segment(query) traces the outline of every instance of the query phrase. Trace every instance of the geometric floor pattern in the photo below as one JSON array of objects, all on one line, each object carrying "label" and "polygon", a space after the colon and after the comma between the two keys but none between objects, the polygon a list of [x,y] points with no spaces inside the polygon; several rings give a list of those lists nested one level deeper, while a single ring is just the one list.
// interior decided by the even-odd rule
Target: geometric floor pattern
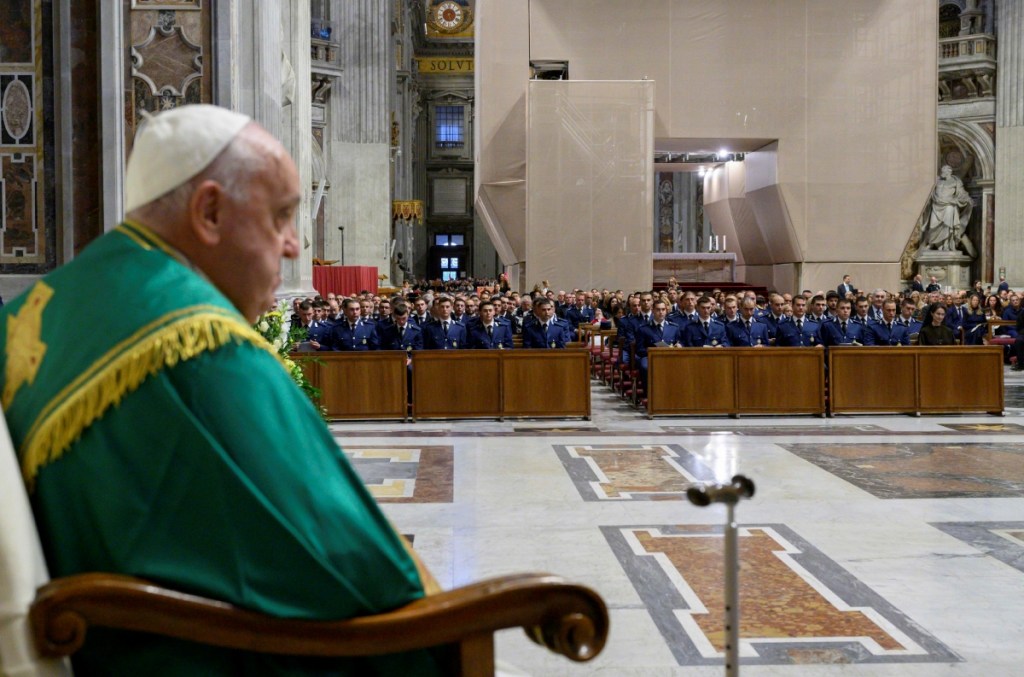
[{"label": "geometric floor pattern", "polygon": [[970,545],[985,554],[1003,563],[1024,574],[1024,521],[1012,522],[967,522],[933,523],[932,526]]},{"label": "geometric floor pattern", "polygon": [[[740,655],[742,663],[757,664],[950,662],[961,660],[955,653],[783,524],[747,525],[739,529],[740,573]],[[605,527],[601,529],[680,665],[719,665],[724,655],[723,530],[722,526],[673,526]]]},{"label": "geometric floor pattern", "polygon": [[592,662],[577,664],[543,650],[516,629],[495,635],[496,656],[534,676],[707,677],[722,675],[722,506],[693,507],[683,495],[692,482],[723,481],[742,473],[756,482],[756,494],[739,506],[741,674],[757,677],[982,677],[1024,674],[1024,414],[1024,374],[1005,371],[1006,417],[980,415],[789,417],[680,417],[649,420],[594,383],[592,420],[537,420],[331,423],[331,431],[400,533],[415,534],[415,549],[445,588],[496,576],[531,571],[551,572],[597,590],[608,606],[611,623],[606,649]]},{"label": "geometric floor pattern", "polygon": [[378,503],[450,503],[453,499],[453,458],[451,446],[352,446],[346,445],[344,449],[346,455]]},{"label": "geometric floor pattern", "polygon": [[653,500],[685,500],[686,489],[695,482],[707,482],[715,479],[713,471],[696,457],[678,445],[653,444],[649,445],[605,444],[573,446],[555,445],[555,451],[584,501]]},{"label": "geometric floor pattern", "polygon": [[833,444],[789,444],[782,447],[813,463],[879,498],[1024,497],[1024,443],[883,443]]}]

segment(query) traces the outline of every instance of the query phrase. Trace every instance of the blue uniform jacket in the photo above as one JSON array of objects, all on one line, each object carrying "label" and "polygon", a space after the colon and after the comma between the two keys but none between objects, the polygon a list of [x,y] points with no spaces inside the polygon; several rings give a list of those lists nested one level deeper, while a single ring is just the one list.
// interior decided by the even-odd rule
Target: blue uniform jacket
[{"label": "blue uniform jacket", "polygon": [[359,322],[353,331],[348,321],[337,322],[331,329],[327,344],[321,344],[321,350],[346,351],[360,351],[377,350],[379,346],[379,339],[374,325]]},{"label": "blue uniform jacket", "polygon": [[592,308],[585,306],[581,309],[573,306],[566,310],[565,315],[565,320],[568,321],[573,329],[577,329],[581,322],[591,322],[594,318],[594,312]]},{"label": "blue uniform jacket", "polygon": [[821,327],[820,331],[822,343],[828,347],[838,345],[851,345],[855,343],[866,345],[865,334],[869,331],[867,325],[847,320],[844,333],[840,321],[836,321],[827,323]]},{"label": "blue uniform jacket", "polygon": [[472,349],[513,349],[513,341],[511,328],[506,324],[495,321],[492,335],[488,336],[486,328],[481,322],[476,322],[469,330],[468,343],[468,347]]},{"label": "blue uniform jacket", "polygon": [[776,339],[779,325],[783,324],[789,321],[789,319],[786,315],[782,315],[777,319],[771,312],[767,312],[761,319],[768,327],[770,339]]},{"label": "blue uniform jacket", "polygon": [[423,343],[422,330],[409,320],[403,330],[399,330],[398,326],[393,323],[384,327],[380,333],[380,345],[382,350],[403,350],[407,351],[415,350],[419,350],[423,348]]},{"label": "blue uniform jacket", "polygon": [[573,330],[567,321],[554,318],[550,327],[545,335],[545,326],[537,321],[523,327],[523,348],[565,348],[566,344],[573,340]]},{"label": "blue uniform jacket", "polygon": [[767,323],[755,320],[751,322],[749,331],[744,322],[742,321],[726,324],[727,334],[731,346],[736,347],[754,347],[760,345],[768,346],[770,338]]},{"label": "blue uniform jacket", "polygon": [[874,324],[869,326],[869,330],[866,336],[867,341],[866,345],[888,346],[903,345],[909,345],[909,333],[906,327],[894,321],[891,329],[883,322]]},{"label": "blue uniform jacket", "polygon": [[648,349],[661,342],[671,345],[682,345],[683,337],[683,331],[676,325],[666,321],[663,328],[660,332],[654,324],[650,324],[642,326],[637,330],[636,337],[636,353],[638,357],[646,357]]},{"label": "blue uniform jacket", "polygon": [[442,322],[438,321],[430,322],[420,327],[423,337],[423,347],[427,350],[439,350],[462,349],[467,347],[467,329],[461,324],[450,320],[446,337]]},{"label": "blue uniform jacket", "polygon": [[683,345],[688,347],[719,346],[728,346],[730,345],[724,324],[710,319],[708,330],[705,332],[702,322],[698,320],[687,325],[683,332]]},{"label": "blue uniform jacket", "polygon": [[802,324],[802,329],[798,330],[797,323],[795,319],[779,324],[776,336],[776,346],[787,347],[813,347],[821,344],[820,324],[804,318]]}]

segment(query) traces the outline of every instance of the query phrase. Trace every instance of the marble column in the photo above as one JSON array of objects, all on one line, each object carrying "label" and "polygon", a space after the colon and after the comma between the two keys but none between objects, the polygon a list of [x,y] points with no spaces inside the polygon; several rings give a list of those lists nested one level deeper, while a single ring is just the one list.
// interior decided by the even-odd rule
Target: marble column
[{"label": "marble column", "polygon": [[310,24],[309,3],[284,0],[242,0],[231,5],[231,107],[249,115],[283,143],[296,162],[304,192],[303,207],[299,209],[296,219],[300,248],[300,258],[282,263],[282,284],[277,294],[281,297],[312,295],[312,221],[310,211],[312,202],[311,175],[312,154],[310,60]]},{"label": "marble column", "polygon": [[1006,268],[1008,282],[1015,288],[1024,286],[1024,188],[1024,174],[1019,170],[1024,163],[1024,41],[1024,0],[1005,0],[999,3],[997,84],[996,127],[995,234],[995,269]]},{"label": "marble column", "polygon": [[336,92],[331,98],[331,152],[327,162],[332,189],[326,198],[329,220],[325,228],[325,255],[330,259],[343,259],[346,265],[376,266],[380,273],[390,274],[389,248],[391,239],[390,203],[391,199],[390,98],[394,83],[394,61],[390,22],[393,3],[388,0],[345,0],[334,5],[336,30],[342,37],[342,72]]},{"label": "marble column", "polygon": [[288,2],[283,3],[279,25],[282,32],[282,55],[279,59],[285,80],[282,84],[282,95],[291,99],[284,102],[281,134],[280,138],[296,162],[304,195],[303,206],[297,211],[296,220],[300,251],[298,259],[284,262],[282,268],[282,292],[288,296],[307,295],[313,289],[312,260],[314,252],[312,174],[312,104],[311,63],[310,2]]}]

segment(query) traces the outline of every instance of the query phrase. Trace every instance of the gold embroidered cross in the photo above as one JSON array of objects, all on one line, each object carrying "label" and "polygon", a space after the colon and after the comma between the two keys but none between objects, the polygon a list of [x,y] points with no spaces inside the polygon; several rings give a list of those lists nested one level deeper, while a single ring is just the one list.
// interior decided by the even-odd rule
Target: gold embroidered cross
[{"label": "gold embroidered cross", "polygon": [[46,344],[41,341],[42,321],[43,310],[53,295],[54,290],[43,282],[37,282],[31,291],[25,303],[17,314],[9,317],[7,331],[5,380],[2,396],[2,405],[5,410],[10,406],[19,389],[26,383],[31,384],[35,378],[47,349]]}]

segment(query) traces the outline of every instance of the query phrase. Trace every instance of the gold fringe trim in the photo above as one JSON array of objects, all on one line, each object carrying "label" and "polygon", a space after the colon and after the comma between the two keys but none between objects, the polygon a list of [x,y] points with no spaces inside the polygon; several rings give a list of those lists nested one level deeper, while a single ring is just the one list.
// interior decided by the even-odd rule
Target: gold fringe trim
[{"label": "gold fringe trim", "polygon": [[[54,398],[37,419],[22,445],[22,473],[27,486],[31,489],[40,468],[60,458],[88,427],[102,417],[108,409],[119,404],[123,397],[137,389],[146,379],[160,371],[231,343],[249,343],[278,357],[275,349],[259,334],[223,309],[209,307],[207,311],[179,317],[158,328],[149,325],[116,346]],[[173,312],[172,317],[196,308]],[[167,321],[167,315],[156,323]]]}]

